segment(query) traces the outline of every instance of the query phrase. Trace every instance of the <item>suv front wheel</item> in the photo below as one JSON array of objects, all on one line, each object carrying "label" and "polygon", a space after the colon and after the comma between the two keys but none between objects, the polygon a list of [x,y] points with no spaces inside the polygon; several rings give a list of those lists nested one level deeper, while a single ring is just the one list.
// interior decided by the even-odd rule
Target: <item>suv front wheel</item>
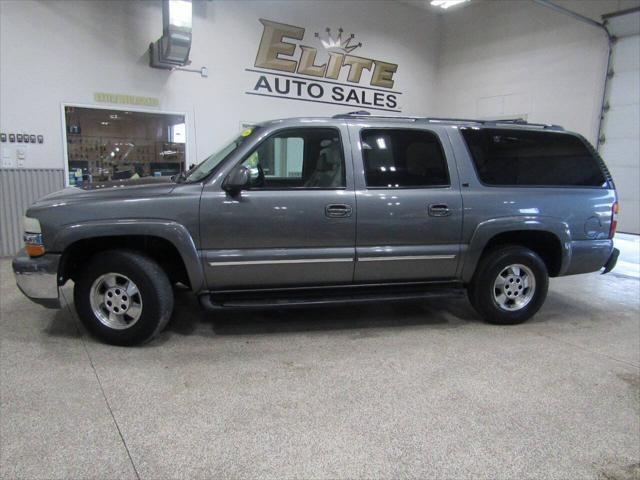
[{"label": "suv front wheel", "polygon": [[537,254],[528,248],[517,246],[506,246],[492,251],[482,258],[477,267],[476,272],[468,288],[469,299],[474,307],[487,322],[505,325],[521,323],[529,319],[540,309],[546,298],[548,287],[548,273],[545,263]]},{"label": "suv front wheel", "polygon": [[113,251],[102,252],[94,256],[75,279],[74,302],[81,321],[94,336],[107,343],[118,345],[132,345],[144,343],[154,337],[169,321],[173,308],[173,290],[166,274],[156,262],[141,254],[130,251]]}]

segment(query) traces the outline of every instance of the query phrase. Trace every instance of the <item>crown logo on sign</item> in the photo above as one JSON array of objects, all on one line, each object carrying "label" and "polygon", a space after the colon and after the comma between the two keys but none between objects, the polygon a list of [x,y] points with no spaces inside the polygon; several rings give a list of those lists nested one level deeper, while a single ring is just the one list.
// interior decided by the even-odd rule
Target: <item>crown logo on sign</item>
[{"label": "crown logo on sign", "polygon": [[343,40],[343,29],[339,27],[337,38],[334,38],[330,28],[326,28],[326,37],[321,37],[319,33],[315,32],[315,37],[319,39],[326,50],[340,50],[346,53],[350,53],[354,50],[362,46],[360,42],[352,45],[351,42],[355,37],[353,33]]}]

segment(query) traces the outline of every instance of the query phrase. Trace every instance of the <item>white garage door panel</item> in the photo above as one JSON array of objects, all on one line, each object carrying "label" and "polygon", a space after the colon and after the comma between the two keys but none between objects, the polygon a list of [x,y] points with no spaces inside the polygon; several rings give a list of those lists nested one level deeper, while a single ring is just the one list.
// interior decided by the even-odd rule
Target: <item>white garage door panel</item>
[{"label": "white garage door panel", "polygon": [[638,182],[640,179],[637,177],[638,171],[636,166],[622,167],[618,166],[614,166],[609,168],[615,184],[618,190],[619,196],[621,198],[634,199],[640,199],[640,196],[638,192]]},{"label": "white garage door panel", "polygon": [[601,152],[606,160],[607,166],[611,169],[615,166],[623,166],[632,167],[636,166],[640,157],[640,143],[637,139],[629,138],[620,138],[606,144],[601,147]]},{"label": "white garage door panel", "polygon": [[611,93],[609,96],[609,103],[612,108],[623,105],[627,105],[630,103],[640,103],[640,88],[637,87],[640,85],[640,70],[622,71],[623,72],[616,71],[614,76],[611,80]]},{"label": "white garage door panel", "polygon": [[600,152],[611,172],[617,189],[621,207],[618,231],[640,234],[640,35],[635,35],[620,37],[614,46],[611,66],[615,74],[608,84],[607,101],[610,107],[605,116],[602,132],[606,141],[600,147]]},{"label": "white garage door panel", "polygon": [[[640,222],[639,218],[637,214],[632,214],[629,210],[625,210],[626,213],[620,213],[619,218],[620,222],[624,221],[624,228],[622,223],[620,225],[617,229],[618,232],[625,233],[637,233],[640,229]],[[637,213],[637,207],[635,211]]]},{"label": "white garage door panel", "polygon": [[[626,199],[622,198],[619,200],[620,210],[618,221],[619,221],[617,231],[625,233],[634,233],[640,231],[640,218],[637,214],[637,205],[638,199]],[[634,208],[634,202],[636,202],[636,206]]]},{"label": "white garage door panel", "polygon": [[640,69],[640,42],[639,42],[633,38],[637,35],[628,36],[620,37],[615,45],[616,53],[619,59],[625,59],[622,63],[616,61],[616,72],[628,70],[636,70]]},{"label": "white garage door panel", "polygon": [[605,134],[607,143],[611,140],[623,138],[639,138],[638,127],[640,124],[640,112],[638,109],[638,103],[629,105],[613,107],[607,112],[606,125],[606,130]]}]

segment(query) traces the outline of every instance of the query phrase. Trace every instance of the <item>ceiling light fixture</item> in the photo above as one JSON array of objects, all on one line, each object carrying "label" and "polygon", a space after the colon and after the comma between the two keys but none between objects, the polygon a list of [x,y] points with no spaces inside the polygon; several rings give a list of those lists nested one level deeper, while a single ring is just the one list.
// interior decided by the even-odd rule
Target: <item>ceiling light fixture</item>
[{"label": "ceiling light fixture", "polygon": [[431,0],[431,5],[434,6],[439,7],[446,10],[447,9],[453,6],[468,2],[471,0]]}]

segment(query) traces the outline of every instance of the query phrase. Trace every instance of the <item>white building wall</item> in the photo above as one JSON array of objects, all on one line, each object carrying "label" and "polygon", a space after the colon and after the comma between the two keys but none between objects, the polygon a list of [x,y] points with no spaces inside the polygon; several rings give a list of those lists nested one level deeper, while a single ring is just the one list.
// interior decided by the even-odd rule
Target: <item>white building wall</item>
[{"label": "white building wall", "polygon": [[[561,124],[584,135],[595,144],[607,51],[605,35],[598,29],[525,0],[476,1],[467,6],[438,15],[430,7],[420,8],[396,1],[309,1],[216,1],[194,2],[192,67],[208,66],[209,79],[193,73],[162,71],[148,67],[147,45],[161,36],[161,1],[34,1],[0,1],[0,127],[3,132],[26,132],[45,135],[45,145],[27,145],[25,168],[60,168],[64,166],[61,103],[94,104],[95,91],[158,97],[161,105],[156,110],[187,113],[189,164],[201,159],[237,132],[241,121],[253,122],[276,117],[335,114],[355,108],[258,97],[244,94],[255,85],[256,75],[244,70],[253,66],[262,31],[261,17],[306,28],[305,43],[314,43],[313,32],[343,27],[347,33],[354,32],[363,45],[357,54],[399,64],[394,89],[401,91],[402,114],[469,117],[507,117],[524,114],[530,121]],[[601,14],[640,4],[638,0],[571,0],[561,4],[598,20]]]},{"label": "white building wall", "polygon": [[[606,34],[601,30],[527,0],[495,0],[474,3],[457,11],[451,11],[444,17],[438,62],[436,115],[482,118],[525,116],[530,122],[555,123],[582,134],[595,144],[597,134],[608,51]],[[601,22],[600,15],[640,4],[636,1],[606,1],[575,0],[556,3]]]},{"label": "white building wall", "polygon": [[[398,64],[394,89],[401,91],[400,104],[405,114],[423,114],[433,109],[438,22],[437,16],[391,1],[362,2],[358,1],[325,2],[291,1],[218,1],[194,2],[192,67],[208,66],[209,78],[201,78],[199,74],[158,70],[148,67],[147,46],[162,35],[161,1],[26,1],[0,1],[0,127],[3,132],[25,132],[45,135],[45,145],[27,145],[24,168],[63,168],[63,152],[61,103],[94,104],[94,92],[107,92],[160,98],[159,111],[186,112],[188,133],[187,155],[189,164],[200,160],[237,132],[241,121],[253,122],[278,117],[309,115],[330,115],[358,108],[257,97],[243,93],[253,88],[257,75],[244,70],[253,66],[262,33],[261,17],[306,28],[304,44],[316,44],[313,33],[343,27],[346,33],[354,33],[363,46],[354,54]],[[4,143],[2,150],[18,148]]]}]

